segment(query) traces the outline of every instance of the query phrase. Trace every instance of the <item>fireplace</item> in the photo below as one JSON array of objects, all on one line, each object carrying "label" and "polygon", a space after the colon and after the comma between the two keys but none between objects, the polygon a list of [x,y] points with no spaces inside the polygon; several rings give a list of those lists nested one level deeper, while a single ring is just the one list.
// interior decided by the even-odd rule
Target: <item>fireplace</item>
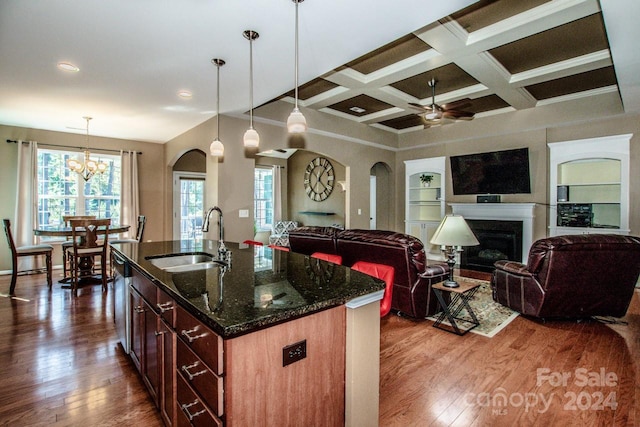
[{"label": "fireplace", "polygon": [[[518,247],[518,250],[514,251],[513,260],[520,262],[526,262],[526,258],[533,243],[533,224],[535,216],[535,210],[536,204],[532,203],[450,203],[453,213],[461,215],[469,222],[477,220],[482,220],[491,222],[504,223],[515,222],[520,224],[521,230],[519,236],[515,236],[515,243]],[[494,240],[493,243],[502,245],[511,247],[514,242],[514,237],[503,236],[500,234],[508,234],[508,230],[501,232],[496,232],[498,240],[504,240],[499,243]],[[499,254],[495,252],[485,252],[482,254],[486,257],[492,254],[498,256]],[[465,248],[467,250],[473,248]]]},{"label": "fireplace", "polygon": [[494,269],[493,264],[499,260],[509,260],[518,261],[522,259],[523,221],[479,220],[467,219],[468,224],[476,236],[480,244],[476,246],[469,247],[465,247],[460,256],[460,268],[472,270],[485,271],[491,272]]}]

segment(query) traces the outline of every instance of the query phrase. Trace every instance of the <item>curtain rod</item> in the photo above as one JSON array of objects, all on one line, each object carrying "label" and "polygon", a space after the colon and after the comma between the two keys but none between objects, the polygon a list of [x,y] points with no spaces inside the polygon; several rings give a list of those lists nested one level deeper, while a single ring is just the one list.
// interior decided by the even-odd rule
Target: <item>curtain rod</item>
[{"label": "curtain rod", "polygon": [[[78,149],[83,150],[84,148],[76,146],[72,146],[56,144],[44,143],[39,143],[39,145],[43,146],[58,147],[63,148]],[[92,151],[97,151],[110,152],[119,153],[122,151],[132,151],[130,150],[121,150],[111,149],[93,148]],[[12,140],[8,139],[5,141],[8,143],[30,143],[35,141]],[[137,154],[142,155],[142,152],[136,152]]]}]

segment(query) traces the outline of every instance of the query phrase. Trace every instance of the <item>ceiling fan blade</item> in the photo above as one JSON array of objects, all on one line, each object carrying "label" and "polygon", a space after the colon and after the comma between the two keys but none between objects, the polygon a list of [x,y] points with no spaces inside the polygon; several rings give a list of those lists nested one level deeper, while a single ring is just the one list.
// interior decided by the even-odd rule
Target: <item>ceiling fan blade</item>
[{"label": "ceiling fan blade", "polygon": [[471,99],[469,98],[466,98],[454,101],[442,105],[443,110],[461,109],[469,107],[471,104]]},{"label": "ceiling fan blade", "polygon": [[415,103],[409,103],[408,105],[417,110],[422,111],[431,111],[431,106],[425,106]]},{"label": "ceiling fan blade", "polygon": [[454,110],[447,110],[443,112],[443,116],[446,117],[457,119],[464,119],[466,118],[469,119],[474,117],[475,113],[466,111]]}]

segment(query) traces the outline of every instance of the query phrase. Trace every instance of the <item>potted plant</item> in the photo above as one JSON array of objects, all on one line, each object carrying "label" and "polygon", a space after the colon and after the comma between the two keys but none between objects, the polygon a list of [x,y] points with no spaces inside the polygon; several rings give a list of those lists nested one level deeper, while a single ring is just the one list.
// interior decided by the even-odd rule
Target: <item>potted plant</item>
[{"label": "potted plant", "polygon": [[433,179],[433,175],[423,174],[419,177],[423,186],[428,187],[429,187]]}]

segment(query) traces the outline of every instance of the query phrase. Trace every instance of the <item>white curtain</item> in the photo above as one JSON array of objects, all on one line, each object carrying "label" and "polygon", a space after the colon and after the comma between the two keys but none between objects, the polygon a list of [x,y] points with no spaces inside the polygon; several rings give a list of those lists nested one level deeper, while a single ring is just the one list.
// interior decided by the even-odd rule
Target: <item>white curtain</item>
[{"label": "white curtain", "polygon": [[120,223],[124,225],[129,225],[131,226],[128,232],[124,234],[121,238],[135,238],[136,234],[137,218],[140,213],[139,208],[139,187],[138,183],[137,152],[121,151],[121,202]]},{"label": "white curtain", "polygon": [[274,223],[282,220],[282,175],[281,171],[282,169],[280,166],[274,165],[272,169],[273,177],[273,193],[274,203],[273,207],[274,211]]},{"label": "white curtain", "polygon": [[[37,225],[37,183],[38,179],[37,172],[37,142],[33,141],[29,142],[18,141],[18,171],[16,192],[17,196],[15,214],[14,218],[11,222],[11,228],[16,246],[32,245],[36,243],[35,236],[33,231]],[[44,261],[38,260],[42,265],[36,264],[34,258],[43,258],[41,257],[20,257],[18,268],[20,271],[44,267]]]}]

